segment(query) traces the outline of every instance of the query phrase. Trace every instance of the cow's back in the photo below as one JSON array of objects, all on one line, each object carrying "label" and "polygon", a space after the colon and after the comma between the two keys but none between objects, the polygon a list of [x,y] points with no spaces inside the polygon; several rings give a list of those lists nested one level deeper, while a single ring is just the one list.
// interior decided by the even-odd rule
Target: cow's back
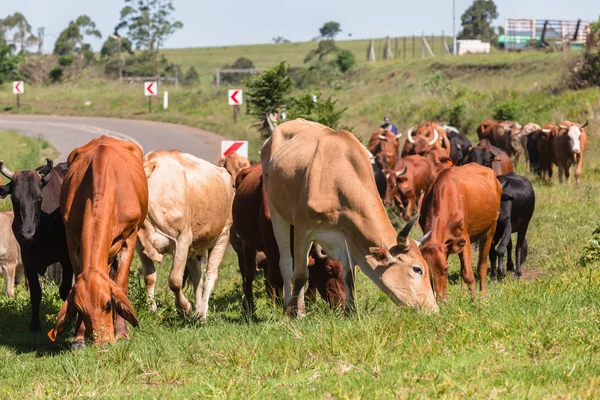
[{"label": "cow's back", "polygon": [[[148,153],[144,159],[144,168],[147,177],[150,200],[148,219],[153,229],[170,238],[177,238],[183,233],[192,231],[192,248],[205,247],[207,239],[212,242],[220,236],[225,226],[230,226],[232,222],[231,211],[234,193],[232,178],[225,168],[218,167],[206,161],[195,157],[189,154],[174,150],[168,151],[161,150]],[[162,251],[166,250],[157,247],[157,251]]]},{"label": "cow's back", "polygon": [[[268,208],[264,208],[265,204],[266,196],[264,192],[262,181],[262,164],[257,164],[243,170],[238,177],[236,184],[236,193],[234,198],[232,210],[233,222],[233,228],[242,238],[248,242],[255,248],[262,251],[263,247],[261,237],[258,233],[261,222],[261,217],[260,212],[263,212],[265,218],[268,214]],[[243,178],[239,178],[243,173]]]},{"label": "cow's back", "polygon": [[414,183],[414,190],[417,195],[426,188],[432,177],[433,173],[430,163],[427,158],[419,155],[410,155],[399,159],[394,168],[394,171],[402,171],[405,167],[409,168],[407,170],[408,179]]}]

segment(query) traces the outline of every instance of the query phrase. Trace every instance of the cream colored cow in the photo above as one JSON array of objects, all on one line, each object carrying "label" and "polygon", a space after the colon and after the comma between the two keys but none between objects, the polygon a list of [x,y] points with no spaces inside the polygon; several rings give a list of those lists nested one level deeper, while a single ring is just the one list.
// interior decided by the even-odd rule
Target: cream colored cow
[{"label": "cream colored cow", "polygon": [[[187,265],[195,292],[195,318],[206,318],[208,310],[208,302],[218,275],[218,268],[227,247],[232,221],[231,211],[234,194],[232,178],[226,170],[191,155],[174,150],[168,151],[159,150],[148,153],[144,158],[144,168],[148,179],[149,195],[149,206],[148,215],[138,235],[138,252],[142,261],[148,295],[153,299],[156,274],[153,261],[161,262],[163,253],[173,254],[173,263],[169,279],[169,286],[175,295],[176,306],[187,313],[191,312],[191,305],[185,297],[182,289],[184,270]],[[209,253],[207,271],[203,286],[200,257],[207,249]]]},{"label": "cream colored cow", "polygon": [[12,224],[14,216],[13,211],[0,212],[0,272],[3,276],[5,281],[5,296],[14,297],[14,286],[19,284],[23,277],[24,273],[24,269],[21,258],[20,247],[12,231]]},{"label": "cream colored cow", "polygon": [[[431,286],[428,268],[419,250],[420,240],[409,239],[408,235],[416,217],[397,235],[386,213],[377,191],[368,154],[354,135],[346,131],[335,131],[320,124],[298,119],[279,125],[263,146],[261,153],[265,186],[268,194],[273,227],[281,255],[280,266],[284,280],[284,298],[287,314],[304,314],[303,288],[307,279],[307,257],[312,241],[318,242],[332,258],[344,264],[343,278],[346,287],[348,311],[355,309],[354,292],[355,262],[371,280],[396,303],[429,310],[438,310]],[[294,260],[290,255],[290,225],[294,226]]]}]

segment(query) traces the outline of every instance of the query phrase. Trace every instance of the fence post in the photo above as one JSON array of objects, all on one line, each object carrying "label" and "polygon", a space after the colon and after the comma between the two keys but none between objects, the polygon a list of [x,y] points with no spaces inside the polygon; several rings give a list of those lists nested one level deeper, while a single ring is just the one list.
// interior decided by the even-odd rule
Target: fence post
[{"label": "fence post", "polygon": [[404,36],[403,39],[403,58],[406,59],[406,36]]},{"label": "fence post", "polygon": [[432,32],[431,37],[431,42],[430,46],[432,50],[435,48],[434,43],[434,36]]},{"label": "fence post", "polygon": [[216,87],[219,88],[220,86],[220,69],[216,69],[215,71],[216,75]]},{"label": "fence post", "polygon": [[421,42],[421,58],[423,59],[425,58],[425,54],[424,39],[424,34],[422,31]]},{"label": "fence post", "polygon": [[416,45],[415,40],[415,36],[413,33],[412,40],[412,54],[414,59],[416,55],[415,53],[416,49],[415,51]]},{"label": "fence post", "polygon": [[396,37],[395,40],[395,52],[394,59],[397,59],[398,57],[398,37]]},{"label": "fence post", "polygon": [[445,54],[444,43],[445,45],[445,34],[443,30],[442,33],[441,48],[441,56],[444,56]]}]

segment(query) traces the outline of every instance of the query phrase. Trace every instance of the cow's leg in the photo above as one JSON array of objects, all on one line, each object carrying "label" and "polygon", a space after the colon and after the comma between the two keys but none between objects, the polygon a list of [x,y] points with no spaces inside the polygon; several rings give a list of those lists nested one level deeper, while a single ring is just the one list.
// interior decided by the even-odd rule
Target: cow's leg
[{"label": "cow's leg", "polygon": [[558,167],[558,169],[559,183],[563,184],[563,174],[564,170],[563,166],[559,164]]},{"label": "cow's leg", "polygon": [[14,297],[14,281],[15,271],[16,265],[4,264],[0,265],[0,269],[5,280],[5,288],[4,292],[6,296],[10,297]]},{"label": "cow's leg", "polygon": [[485,297],[486,293],[486,283],[488,264],[488,259],[490,250],[495,232],[496,226],[495,222],[493,226],[489,231],[486,236],[479,241],[479,250],[478,271],[480,279],[480,293],[481,297]]},{"label": "cow's leg", "polygon": [[525,261],[527,254],[527,241],[526,239],[527,225],[521,229],[518,233],[516,245],[516,268],[515,275],[518,279],[522,277],[522,273],[521,264]]},{"label": "cow's leg", "polygon": [[186,264],[186,267],[189,272],[190,279],[191,279],[195,296],[195,306],[197,311],[202,302],[203,290],[202,262],[200,255],[196,256],[189,257]]},{"label": "cow's leg", "polygon": [[514,270],[514,265],[512,255],[513,245],[512,241],[512,237],[511,237],[508,242],[507,247],[507,271],[509,272]]},{"label": "cow's leg", "polygon": [[575,179],[577,184],[580,184],[580,177],[582,172],[583,162],[583,153],[580,153],[577,159],[577,164],[574,175],[575,175]]},{"label": "cow's leg", "polygon": [[155,300],[154,301],[156,279],[157,275],[155,266],[153,261],[143,253],[138,240],[136,246],[138,255],[140,259],[142,268],[142,273],[144,277],[145,286],[150,307],[153,312],[157,311],[157,306]]},{"label": "cow's leg", "polygon": [[181,234],[177,239],[174,248],[172,266],[169,277],[169,287],[173,292],[175,296],[175,303],[178,310],[184,313],[188,313],[191,312],[191,305],[184,295],[183,292],[183,279],[184,271],[187,261],[188,253],[192,238],[191,232],[187,232]]},{"label": "cow's leg", "polygon": [[293,260],[294,264],[293,275],[293,287],[292,296],[290,302],[286,308],[286,314],[292,316],[305,316],[305,311],[304,292],[308,277],[308,256],[312,243],[311,241],[307,240],[307,236],[304,230],[300,227],[294,225],[294,247]]},{"label": "cow's leg", "polygon": [[[506,254],[508,245],[510,241],[511,237],[511,231],[512,229],[510,220],[509,218],[501,222],[502,235],[495,250],[497,254],[498,258],[498,276],[501,281],[505,275],[504,262],[504,258]],[[494,245],[490,245],[490,255],[491,253],[491,248]],[[509,258],[510,260],[510,253]],[[481,247],[481,241],[480,244]]]},{"label": "cow's leg", "polygon": [[16,286],[20,284],[24,276],[24,268],[22,264],[17,264],[17,265],[15,268],[15,274],[14,285]]},{"label": "cow's leg", "polygon": [[498,255],[495,248],[497,244],[493,243],[490,249],[490,255],[489,255],[491,270],[491,275],[490,277],[492,281],[498,280],[497,260],[498,256]]},{"label": "cow's leg", "polygon": [[[459,258],[461,266],[461,276],[464,283],[468,285],[470,291],[473,298],[475,298],[476,294],[475,289],[475,279],[472,267],[472,256],[471,243],[469,238],[466,238],[466,242],[463,248],[462,252],[458,253]],[[443,300],[447,299],[446,287],[448,278],[446,270],[446,278],[445,276],[446,283],[443,288],[443,292],[438,295]]]},{"label": "cow's leg", "polygon": [[35,264],[31,263],[31,260],[23,260],[25,267],[25,273],[29,283],[31,307],[31,320],[29,328],[30,331],[39,332],[40,330],[40,318],[39,318],[42,293],[36,266]]},{"label": "cow's leg", "polygon": [[[128,283],[130,268],[135,252],[137,236],[137,230],[125,240],[121,249],[115,259],[116,275],[114,280],[116,284],[127,297],[128,291]],[[128,339],[128,334],[125,319],[120,315],[116,313],[115,330],[115,340],[124,339]]]},{"label": "cow's leg", "polygon": [[344,240],[343,249],[340,245],[335,252],[336,257],[341,261],[343,266],[342,273],[342,279],[343,279],[346,292],[346,314],[350,315],[356,312],[355,287],[355,280],[356,276],[355,265],[351,257],[347,242],[347,239]]},{"label": "cow's leg", "polygon": [[284,308],[287,308],[291,300],[292,295],[291,290],[291,281],[293,273],[293,260],[291,255],[290,226],[271,206],[269,201],[269,209],[270,209],[272,225],[279,251],[280,259],[279,265],[283,281]]},{"label": "cow's leg", "polygon": [[67,301],[66,300],[69,294],[73,285],[73,280],[74,276],[73,267],[71,261],[69,257],[64,257],[66,258],[60,261],[62,273],[62,278],[59,289],[60,296],[63,301]]},{"label": "cow's leg", "polygon": [[416,203],[416,197],[413,193],[408,199],[408,203],[404,217],[405,221],[410,221],[411,217],[412,218]]},{"label": "cow's leg", "polygon": [[253,285],[256,273],[256,259],[257,251],[244,241],[243,243],[243,254],[244,264],[243,268],[245,277],[243,285],[244,297],[243,307],[245,315],[252,316],[255,312],[255,307],[253,297]]},{"label": "cow's leg", "polygon": [[207,318],[209,299],[215,286],[218,275],[218,269],[227,248],[227,245],[229,241],[229,227],[226,227],[215,245],[209,252],[206,276],[204,283],[202,302],[199,309],[196,307],[195,317],[205,319]]},{"label": "cow's leg", "polygon": [[77,350],[86,347],[85,338],[85,325],[82,317],[79,313],[76,320],[75,329],[75,335],[71,347],[73,350]]},{"label": "cow's leg", "polygon": [[571,166],[569,163],[564,169],[565,176],[566,178],[567,184],[570,184],[570,172]]}]

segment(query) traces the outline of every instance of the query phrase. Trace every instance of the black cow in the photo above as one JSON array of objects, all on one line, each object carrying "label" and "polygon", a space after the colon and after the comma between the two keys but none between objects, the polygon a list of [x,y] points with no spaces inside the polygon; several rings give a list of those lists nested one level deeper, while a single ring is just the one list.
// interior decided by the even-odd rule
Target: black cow
[{"label": "black cow", "polygon": [[387,181],[381,165],[375,159],[371,159],[372,167],[376,185],[379,194],[381,199],[384,200],[387,188]]},{"label": "black cow", "polygon": [[472,145],[471,141],[468,138],[465,134],[459,132],[456,128],[448,126],[443,126],[447,133],[448,138],[450,142],[450,157],[454,165],[459,165],[460,161],[468,154],[469,149]]},{"label": "black cow", "polygon": [[32,171],[24,171],[14,172],[5,167],[0,160],[0,173],[11,180],[8,185],[0,186],[0,198],[4,198],[10,194],[14,212],[13,232],[21,248],[21,254],[26,276],[29,284],[32,309],[32,315],[29,329],[33,331],[40,331],[39,313],[42,294],[38,274],[43,275],[48,266],[57,262],[62,265],[62,281],[60,287],[60,296],[65,301],[71,289],[73,273],[67,246],[65,229],[60,213],[59,200],[62,183],[68,167],[66,163],[59,164],[54,168],[51,160],[47,158],[47,164]]},{"label": "black cow", "polygon": [[515,276],[522,277],[521,265],[527,258],[527,246],[526,233],[535,208],[535,195],[530,181],[526,178],[511,172],[511,173],[497,177],[503,187],[502,192],[500,211],[496,231],[490,253],[490,261],[492,270],[491,279],[502,279],[505,274],[503,260],[508,249],[508,260],[507,265],[508,271],[512,271],[514,267],[512,259],[512,233],[517,233],[516,254],[516,267]]},{"label": "black cow", "polygon": [[[538,149],[538,144],[540,137],[540,131],[536,131],[529,134],[526,139],[526,152],[527,152],[530,169],[532,171],[536,174],[541,175],[540,155]],[[551,178],[551,171],[550,176]]]}]

